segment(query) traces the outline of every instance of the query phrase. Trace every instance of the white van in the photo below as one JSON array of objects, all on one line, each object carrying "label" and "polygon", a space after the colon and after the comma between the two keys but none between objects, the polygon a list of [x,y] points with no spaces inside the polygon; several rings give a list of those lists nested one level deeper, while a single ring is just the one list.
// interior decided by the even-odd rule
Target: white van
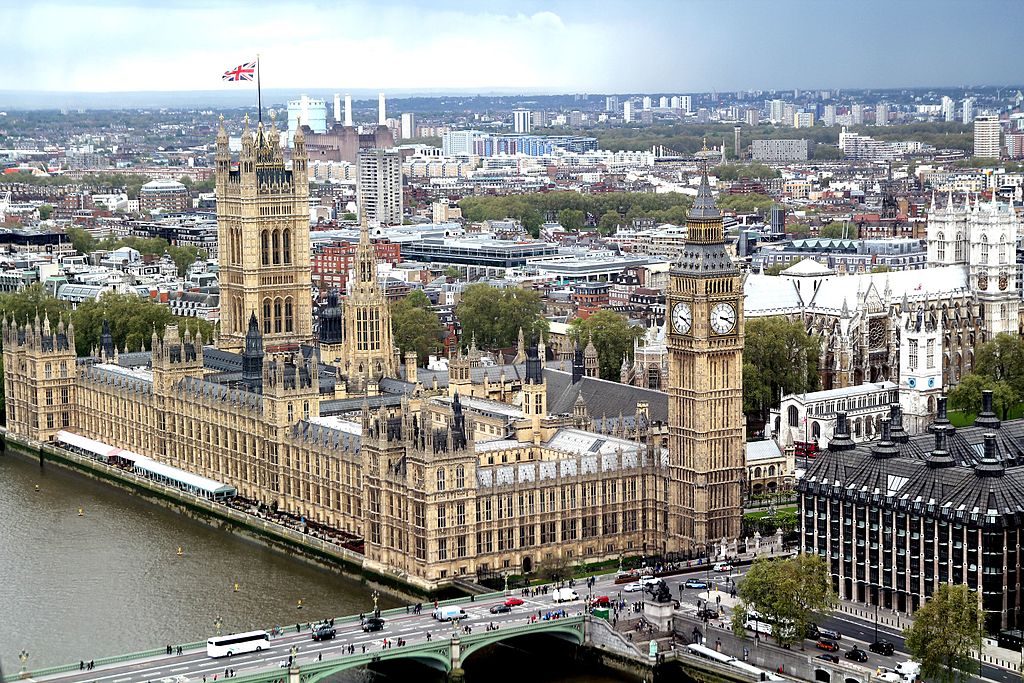
[{"label": "white van", "polygon": [[744,624],[744,628],[747,630],[756,632],[765,635],[771,636],[773,628],[771,624],[764,621],[755,620],[749,619]]},{"label": "white van", "polygon": [[457,621],[467,617],[465,610],[456,605],[438,607],[433,613],[433,618],[439,621]]},{"label": "white van", "polygon": [[553,599],[555,603],[569,602],[579,600],[579,596],[577,592],[570,588],[561,588],[555,590],[553,593]]},{"label": "white van", "polygon": [[912,660],[897,663],[895,670],[903,679],[905,681],[914,681],[920,675],[921,664]]}]

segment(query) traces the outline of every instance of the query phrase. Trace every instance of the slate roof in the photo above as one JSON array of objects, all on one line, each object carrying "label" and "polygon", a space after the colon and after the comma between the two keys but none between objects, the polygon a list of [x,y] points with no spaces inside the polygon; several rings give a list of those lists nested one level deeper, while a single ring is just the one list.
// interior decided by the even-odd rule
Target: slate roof
[{"label": "slate roof", "polygon": [[548,386],[547,401],[548,412],[552,414],[571,414],[578,395],[581,392],[590,417],[594,419],[596,427],[602,417],[615,418],[621,413],[628,427],[635,416],[637,402],[646,400],[649,404],[649,413],[651,421],[655,423],[667,423],[668,417],[667,393],[655,390],[647,389],[596,378],[584,377],[574,384],[571,373],[545,367],[544,376]]}]

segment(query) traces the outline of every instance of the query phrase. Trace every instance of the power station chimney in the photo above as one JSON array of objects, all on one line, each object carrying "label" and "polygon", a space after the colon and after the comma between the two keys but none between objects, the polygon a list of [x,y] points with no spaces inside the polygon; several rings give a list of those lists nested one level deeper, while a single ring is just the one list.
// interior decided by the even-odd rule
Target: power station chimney
[{"label": "power station chimney", "polygon": [[350,94],[345,94],[344,107],[345,105],[345,116],[344,125],[347,127],[353,127],[352,110],[352,99]]},{"label": "power station chimney", "polygon": [[341,103],[340,94],[336,93],[334,95],[334,105],[333,109],[334,113],[334,119],[336,123],[340,123],[342,119],[341,118]]},{"label": "power station chimney", "polygon": [[385,94],[381,92],[378,97],[378,125],[386,125],[386,109]]}]

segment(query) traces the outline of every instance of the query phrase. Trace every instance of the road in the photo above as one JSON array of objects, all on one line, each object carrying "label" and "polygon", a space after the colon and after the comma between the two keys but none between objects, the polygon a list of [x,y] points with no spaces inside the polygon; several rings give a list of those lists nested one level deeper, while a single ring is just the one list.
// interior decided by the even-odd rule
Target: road
[{"label": "road", "polygon": [[[631,602],[642,601],[644,594],[640,592],[626,592],[623,584],[615,585],[613,575],[599,576],[589,592],[584,582],[578,582],[575,587],[582,599],[556,606],[550,593],[524,597],[519,590],[508,594],[525,602],[508,613],[490,614],[489,608],[504,601],[504,597],[463,603],[468,618],[455,627],[437,622],[431,617],[432,605],[424,605],[422,613],[399,614],[387,618],[385,630],[373,633],[364,633],[358,622],[338,623],[336,640],[314,643],[307,628],[296,634],[294,624],[286,628],[287,633],[272,639],[270,650],[220,659],[208,658],[204,649],[186,651],[182,654],[99,667],[91,671],[77,671],[34,679],[51,683],[154,683],[163,679],[176,679],[176,683],[206,679],[210,683],[214,675],[222,679],[227,667],[239,675],[280,668],[294,647],[298,664],[315,660],[319,654],[341,656],[345,648],[355,646],[356,652],[381,650],[384,638],[392,642],[401,637],[410,644],[426,642],[428,632],[433,639],[450,637],[454,631],[467,626],[475,632],[493,624],[500,628],[527,624],[532,616],[554,609],[566,609],[571,616],[584,610],[589,596],[605,595]],[[685,580],[691,578],[709,579],[728,592],[728,578],[741,579],[746,567],[741,567],[730,575],[708,572],[706,566],[666,579],[674,598],[680,599],[680,609],[695,611],[700,589],[679,588]],[[874,639],[874,624],[842,614],[826,618],[818,625],[842,633],[840,658],[855,644],[864,651]],[[896,653],[889,658],[869,652],[869,660],[861,665],[873,671],[880,666],[890,668],[909,658],[903,651],[904,643],[900,633],[879,626],[879,636],[895,644]],[[1009,683],[1019,683],[1019,673],[985,665],[981,672],[985,679]],[[810,655],[815,656],[814,640],[803,643]],[[619,618],[628,619],[633,615],[626,610]]]}]

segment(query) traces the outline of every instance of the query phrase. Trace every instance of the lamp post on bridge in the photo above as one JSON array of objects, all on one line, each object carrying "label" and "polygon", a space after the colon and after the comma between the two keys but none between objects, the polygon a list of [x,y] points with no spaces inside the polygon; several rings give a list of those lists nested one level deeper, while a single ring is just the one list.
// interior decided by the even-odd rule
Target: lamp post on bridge
[{"label": "lamp post on bridge", "polygon": [[28,651],[23,649],[19,654],[18,657],[21,663],[21,672],[25,673],[27,669],[27,662],[30,656]]},{"label": "lamp post on bridge", "polygon": [[379,595],[378,591],[374,590],[371,597],[372,597],[374,608],[374,616],[379,618],[380,612],[378,606]]},{"label": "lamp post on bridge", "polygon": [[221,631],[224,624],[222,619],[219,616],[214,619],[214,624],[218,637],[221,633]]}]

